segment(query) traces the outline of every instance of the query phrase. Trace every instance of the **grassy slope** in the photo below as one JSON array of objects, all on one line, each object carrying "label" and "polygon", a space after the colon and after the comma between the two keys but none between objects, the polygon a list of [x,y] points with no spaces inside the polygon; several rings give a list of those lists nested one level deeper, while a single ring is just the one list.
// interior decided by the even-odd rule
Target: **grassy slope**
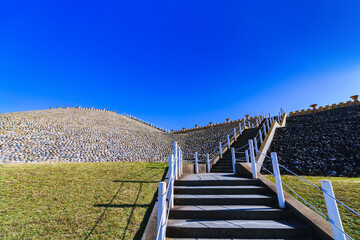
[{"label": "grassy slope", "polygon": [[144,227],[141,223],[157,189],[158,185],[166,169],[166,165],[162,163],[135,163],[119,162],[117,163],[69,163],[47,164],[16,164],[0,165],[0,239],[62,239],[66,238],[77,239],[128,239],[139,238]]},{"label": "grassy slope", "polygon": [[[336,198],[354,210],[360,213],[360,178],[331,177],[324,177],[302,176],[304,178],[315,185],[320,187],[320,180],[330,180],[332,183],[334,191]],[[283,175],[281,180],[296,192],[307,201],[309,202],[327,216],[327,212],[323,195],[323,193],[316,189],[316,188],[294,176],[289,176]],[[338,204],[339,211],[342,218],[344,228],[346,232],[354,239],[360,239],[360,219],[356,215],[352,213],[344,207]],[[296,197],[291,191],[284,187],[284,190]],[[273,181],[274,181],[274,177],[268,177]]]}]

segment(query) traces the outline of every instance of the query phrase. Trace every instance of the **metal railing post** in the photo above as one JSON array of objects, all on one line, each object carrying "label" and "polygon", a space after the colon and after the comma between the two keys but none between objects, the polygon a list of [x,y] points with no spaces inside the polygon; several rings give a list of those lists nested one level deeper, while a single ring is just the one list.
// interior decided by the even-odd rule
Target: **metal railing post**
[{"label": "metal railing post", "polygon": [[246,163],[249,163],[249,151],[247,150],[245,150]]},{"label": "metal railing post", "polygon": [[183,153],[181,149],[180,152],[180,156],[181,170],[181,176],[183,173]]},{"label": "metal railing post", "polygon": [[258,127],[259,123],[258,122],[258,118],[256,118],[256,127]]},{"label": "metal railing post", "polygon": [[259,135],[260,145],[262,145],[263,141],[262,136],[261,127],[259,130]]},{"label": "metal railing post", "polygon": [[235,149],[233,148],[231,148],[232,160],[233,173],[236,174],[236,166],[235,153]]},{"label": "metal railing post", "polygon": [[230,138],[228,133],[227,136],[228,149],[230,149]]},{"label": "metal railing post", "polygon": [[170,177],[171,177],[174,171],[173,169],[172,160],[172,156],[174,156],[170,154],[169,156],[168,163],[169,164],[168,171],[168,178],[170,182]]},{"label": "metal railing post", "polygon": [[157,240],[163,240],[165,239],[165,235],[166,215],[166,183],[164,182],[159,182],[158,195],[158,206],[157,225]]},{"label": "metal railing post", "polygon": [[222,145],[220,140],[219,145],[219,153],[221,160],[223,156],[222,153]]},{"label": "metal railing post", "polygon": [[256,137],[254,137],[254,144],[255,150],[255,154],[257,154],[258,150],[257,141]]},{"label": "metal railing post", "polygon": [[266,119],[267,131],[270,129],[269,118]]},{"label": "metal railing post", "polygon": [[239,136],[242,135],[242,126],[240,121],[239,124]]},{"label": "metal railing post", "polygon": [[174,156],[172,155],[170,155],[169,160],[169,173],[168,178],[169,190],[168,196],[169,206],[171,209],[174,205],[174,189],[175,173],[175,165]]},{"label": "metal railing post", "polygon": [[346,240],[345,234],[343,233],[344,231],[341,220],[334,194],[332,186],[331,181],[325,180],[321,180],[321,186],[323,191],[324,191],[323,195],[324,195],[326,205],[330,221],[334,237],[335,240]]},{"label": "metal railing post", "polygon": [[209,159],[209,155],[207,152],[206,156],[207,166],[207,172],[210,173],[210,164]]},{"label": "metal railing post", "polygon": [[234,133],[234,140],[237,141],[236,130],[236,128],[233,129]]},{"label": "metal railing post", "polygon": [[266,127],[266,123],[264,124],[263,125],[264,136],[265,138],[267,134]]},{"label": "metal railing post", "polygon": [[175,179],[177,179],[178,175],[178,170],[177,172],[178,167],[177,163],[178,165],[177,156],[178,158],[177,152],[178,148],[177,147],[177,143],[178,142],[174,141],[173,148],[173,154],[175,162],[175,170],[174,168],[175,175]]},{"label": "metal railing post", "polygon": [[257,171],[255,159],[254,152],[253,141],[251,139],[247,142],[249,143],[250,157],[252,169],[253,178],[256,179],[257,179]]},{"label": "metal railing post", "polygon": [[181,149],[178,145],[177,152],[177,158],[178,172],[178,177],[180,177],[182,173],[181,172],[181,166],[182,168],[181,164],[181,160],[180,155]]},{"label": "metal railing post", "polygon": [[280,208],[285,208],[285,201],[284,194],[282,186],[281,177],[278,162],[277,155],[275,152],[271,152],[271,159],[272,161],[273,171],[275,178],[276,187],[277,191],[278,203]]},{"label": "metal railing post", "polygon": [[198,172],[198,155],[196,151],[195,153],[195,171],[196,175]]}]

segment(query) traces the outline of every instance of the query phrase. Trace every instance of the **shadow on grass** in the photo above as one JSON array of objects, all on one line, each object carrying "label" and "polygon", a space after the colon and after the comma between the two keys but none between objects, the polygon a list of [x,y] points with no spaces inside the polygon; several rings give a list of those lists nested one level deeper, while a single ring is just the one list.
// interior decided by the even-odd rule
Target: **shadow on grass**
[{"label": "shadow on grass", "polygon": [[153,166],[149,166],[145,168],[152,169],[164,169],[164,167],[157,167]]},{"label": "shadow on grass", "polygon": [[157,183],[160,181],[145,181],[137,180],[139,181],[126,180],[122,181],[124,180],[114,180],[113,182],[129,183]]},{"label": "shadow on grass", "polygon": [[[156,191],[153,196],[153,198],[151,202],[149,207],[147,209],[145,213],[142,221],[140,225],[138,230],[134,236],[134,238],[132,239],[136,240],[141,239],[151,214],[156,201],[157,201],[158,191]],[[161,176],[161,180],[162,182],[165,178],[168,170],[167,168],[164,172],[162,178]]]},{"label": "shadow on grass", "polygon": [[[89,239],[89,238],[97,226],[98,225],[105,214],[108,208],[109,207],[105,207],[104,211],[101,214],[90,231],[85,237],[85,239]],[[110,201],[107,205],[111,205],[113,201],[117,196],[124,185],[124,183],[121,183],[121,184],[117,191]]]},{"label": "shadow on grass", "polygon": [[[150,204],[137,204],[142,188],[144,183],[157,183],[160,181],[150,181],[148,180],[162,173],[163,171],[161,171],[143,180],[134,181],[130,180],[116,180],[112,181],[121,183],[117,191],[110,201],[106,204],[97,204],[93,207],[106,207],[102,213],[99,217],[90,231],[85,237],[85,239],[89,239],[89,238],[93,232],[104,216],[108,208],[126,208],[131,207],[131,211],[127,221],[127,224],[124,230],[122,239],[124,240],[134,212],[135,207],[146,207],[148,208],[140,225],[139,228],[134,237],[134,239],[141,239],[143,233],[146,226],[148,220],[150,216],[154,205],[157,198],[157,190]],[[112,203],[119,193],[125,183],[140,183],[139,189],[135,200],[133,204],[112,204]],[[164,179],[167,171],[164,171],[161,181]]]},{"label": "shadow on grass", "polygon": [[98,204],[94,205],[94,207],[98,207],[115,208],[121,208],[138,207],[148,207],[152,204],[140,204],[136,205],[132,204]]}]

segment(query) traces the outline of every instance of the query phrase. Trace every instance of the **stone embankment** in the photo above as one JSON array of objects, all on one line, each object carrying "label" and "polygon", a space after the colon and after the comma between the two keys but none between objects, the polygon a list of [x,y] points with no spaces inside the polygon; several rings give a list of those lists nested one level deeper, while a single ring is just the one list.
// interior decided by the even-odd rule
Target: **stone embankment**
[{"label": "stone embankment", "polygon": [[[360,176],[360,105],[350,106],[311,114],[289,117],[285,128],[276,129],[276,133],[269,152],[277,152],[280,163],[296,173],[304,175],[321,175],[344,176]],[[270,161],[268,159],[264,164],[265,167],[272,169]]]},{"label": "stone embankment", "polygon": [[170,134],[130,118],[111,112],[88,109],[74,108],[56,109],[0,114],[0,163],[18,162],[22,163],[33,162],[97,162],[120,161],[164,161],[172,151],[173,141],[177,140],[184,152],[191,153],[197,152],[201,154],[208,153],[218,146],[218,142],[228,133],[232,135],[234,124],[226,124],[187,133]]}]

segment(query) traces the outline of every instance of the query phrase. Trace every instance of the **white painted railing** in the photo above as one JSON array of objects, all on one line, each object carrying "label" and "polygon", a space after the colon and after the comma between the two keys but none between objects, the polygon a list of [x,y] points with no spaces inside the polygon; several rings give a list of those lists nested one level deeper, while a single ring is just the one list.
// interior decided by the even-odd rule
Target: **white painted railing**
[{"label": "white painted railing", "polygon": [[[174,184],[175,180],[181,176],[183,172],[183,167],[184,155],[190,155],[194,156],[195,172],[198,173],[198,169],[199,157],[206,158],[206,168],[208,173],[210,170],[210,154],[199,154],[196,151],[194,154],[188,153],[183,153],[181,149],[177,144],[177,142],[174,142],[173,154],[169,156],[168,183],[164,182],[159,182],[158,197],[158,210],[157,233],[157,240],[164,240],[166,236],[166,229],[170,210],[174,205]],[[227,146],[229,150],[231,141],[236,140],[238,131],[239,133],[239,137],[246,128],[246,120],[243,125],[239,122],[239,127],[234,128],[234,135],[230,138],[230,134],[227,134],[225,139],[222,139],[219,143],[219,151],[218,155],[222,157],[222,152]],[[255,161],[254,150],[251,143],[250,145],[250,139],[249,143],[250,149],[246,153],[250,152],[250,157],[254,163]],[[233,156],[233,171],[235,172],[236,161],[235,156],[235,150],[231,149]],[[264,118],[264,116],[260,116],[260,121],[256,121],[256,125],[252,124],[252,127],[258,127],[260,123]],[[216,149],[211,154],[214,154],[213,159],[216,157]],[[249,120],[248,122],[248,127],[251,127]],[[246,154],[247,158],[248,160],[248,154]]]},{"label": "white painted railing", "polygon": [[[206,162],[207,167],[206,165],[207,172],[210,172],[210,164],[218,155],[220,159],[223,158],[223,152],[226,148],[229,149],[231,148],[231,143],[232,141],[236,141],[238,136],[241,136],[244,130],[250,128],[259,127],[259,125],[263,120],[265,118],[264,115],[260,115],[259,117],[255,119],[255,125],[253,122],[252,124],[250,120],[245,119],[243,123],[241,121],[237,127],[233,128],[233,132],[232,134],[228,133],[222,138],[220,139],[218,147],[214,149],[208,153],[204,154],[190,153],[184,153],[185,157],[184,156],[185,161],[189,161],[195,163],[195,174],[199,172],[196,169],[198,169],[197,164],[201,162],[204,163]],[[196,160],[195,154],[199,158]]]},{"label": "white painted railing", "polygon": [[174,142],[174,152],[169,157],[168,180],[167,184],[165,181],[159,182],[158,195],[158,207],[157,230],[157,235],[156,240],[165,240],[166,236],[166,229],[169,216],[170,209],[174,206],[174,184],[175,180],[181,176],[183,172],[183,160],[182,156],[183,154],[181,148],[177,144],[177,142]]},{"label": "white painted railing", "polygon": [[153,127],[168,133],[170,133],[169,129],[167,129],[161,126],[159,126],[153,123],[151,123],[148,121],[146,121],[141,118],[135,116],[131,114],[127,114],[124,112],[125,113],[121,113],[118,115],[122,115],[124,116],[140,122]]},{"label": "white painted railing", "polygon": [[[284,111],[281,109],[278,116],[271,117],[269,113],[270,119],[265,117],[265,113],[255,118],[255,123],[251,123],[251,121],[246,119],[242,122],[239,123],[239,126],[235,127],[232,134],[228,133],[222,138],[220,139],[218,147],[209,153],[205,154],[193,153],[184,153],[184,161],[188,161],[194,163],[195,167],[194,166],[195,173],[199,173],[198,166],[199,163],[206,163],[206,168],[207,172],[210,172],[210,164],[218,155],[220,159],[223,158],[223,152],[226,148],[231,150],[231,142],[236,141],[238,136],[240,137],[245,129],[252,127],[256,127],[260,128],[259,132],[253,140],[253,146],[255,151],[254,156],[255,157],[263,140],[266,136],[270,128],[272,122],[276,119],[281,121],[282,117],[281,113]],[[249,151],[243,150],[245,151],[245,155],[242,159],[246,158],[248,162],[250,158],[246,154],[249,155]],[[234,150],[239,151],[239,148]],[[234,161],[239,160],[238,158]],[[262,121],[262,125],[260,125]],[[265,120],[263,123],[264,118]],[[235,173],[235,166],[234,171]]]},{"label": "white painted railing", "polygon": [[[360,219],[360,214],[337,199],[335,197],[332,187],[331,182],[327,180],[321,180],[321,187],[316,186],[279,163],[277,157],[276,153],[272,152],[270,157],[262,152],[258,151],[262,155],[271,160],[273,169],[272,172],[257,162],[253,154],[255,149],[253,140],[249,140],[249,143],[240,149],[232,149],[232,158],[234,163],[237,160],[242,160],[243,158],[236,159],[236,154],[245,154],[246,162],[251,165],[252,173],[254,179],[258,178],[257,174],[261,169],[274,176],[279,207],[284,209],[285,205],[285,200],[282,186],[284,186],[288,189],[316,212],[330,222],[335,240],[354,239],[346,233],[343,228],[339,212],[336,204],[340,204],[353,214]],[[327,210],[329,217],[326,216],[297,193],[281,180],[280,168],[295,176],[299,179],[314,187],[323,193],[325,200]],[[269,117],[264,123],[263,126],[260,126],[259,134],[255,137],[261,142],[263,141],[262,137],[265,138],[270,128],[272,121],[277,120],[280,124],[283,114],[282,108],[279,114],[276,118]],[[234,167],[234,174],[236,171]]]},{"label": "white painted railing", "polygon": [[[325,180],[320,180],[321,187],[317,186],[298,175],[284,166],[278,163],[276,153],[271,153],[271,157],[264,155],[272,161],[273,168],[273,172],[267,169],[263,166],[260,167],[273,176],[275,180],[278,197],[279,207],[281,203],[285,205],[285,200],[283,197],[283,192],[282,185],[283,185],[316,212],[327,220],[331,225],[333,234],[335,240],[339,240],[354,239],[346,233],[343,228],[342,223],[338,209],[337,204],[338,203],[355,215],[360,219],[360,214],[343,203],[336,198],[332,186],[331,181]],[[295,176],[300,180],[312,186],[318,190],[321,191],[324,197],[328,215],[328,217],[302,197],[286,184],[281,180],[280,172],[279,167],[283,169],[289,173]]]},{"label": "white painted railing", "polygon": [[[271,124],[267,124],[276,120],[280,122],[283,119],[284,115],[280,113],[284,112],[283,111],[282,107],[281,109],[278,116],[272,117],[271,117],[269,113],[269,118],[262,117],[260,122],[265,119],[265,121],[260,125],[256,125],[259,129],[258,133],[254,138],[249,140],[248,144],[236,149],[232,153],[233,156],[231,157],[235,159],[235,163],[238,159],[239,161],[244,160],[248,163],[254,164],[256,159],[256,156],[260,149],[260,147],[263,143],[263,141],[268,134],[270,130]],[[240,158],[235,158],[236,154],[241,154]],[[256,169],[257,167],[256,166],[252,169]],[[236,173],[236,171],[234,168],[234,173]]]}]

